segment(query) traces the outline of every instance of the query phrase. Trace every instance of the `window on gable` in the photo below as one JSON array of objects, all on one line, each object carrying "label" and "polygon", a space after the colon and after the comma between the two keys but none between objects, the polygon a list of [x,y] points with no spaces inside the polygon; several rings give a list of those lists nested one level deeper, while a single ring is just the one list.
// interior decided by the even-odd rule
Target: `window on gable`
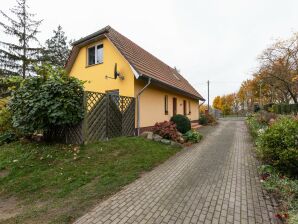
[{"label": "window on gable", "polygon": [[189,105],[189,116],[191,113],[191,101],[188,101]]},{"label": "window on gable", "polygon": [[97,64],[102,63],[103,63],[103,45],[101,45],[103,44],[99,45],[95,48],[97,48],[97,53],[96,56],[97,54],[96,60]]},{"label": "window on gable", "polygon": [[88,65],[100,64],[103,63],[103,45],[101,44],[99,45],[93,46],[88,48]]},{"label": "window on gable", "polygon": [[164,102],[165,111],[165,115],[168,115],[168,97],[169,96],[165,95]]},{"label": "window on gable", "polygon": [[88,48],[88,65],[92,65],[95,64],[95,47],[90,47],[92,48]]}]

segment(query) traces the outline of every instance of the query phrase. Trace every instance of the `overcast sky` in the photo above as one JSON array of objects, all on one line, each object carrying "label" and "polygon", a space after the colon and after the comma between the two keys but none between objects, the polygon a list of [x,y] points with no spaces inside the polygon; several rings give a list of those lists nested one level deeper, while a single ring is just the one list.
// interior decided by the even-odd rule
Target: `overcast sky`
[{"label": "overcast sky", "polygon": [[[212,100],[215,96],[237,91],[242,81],[250,77],[257,65],[257,56],[275,39],[288,37],[294,32],[298,31],[298,0],[292,0],[172,0],[150,0],[145,1],[139,0],[87,0],[83,1],[73,0],[28,0],[31,11],[37,14],[37,18],[45,20],[40,28],[39,39],[43,42],[52,35],[52,31],[60,24],[70,39],[77,39],[96,31],[107,25],[111,25],[115,29],[169,65],[178,67],[181,72],[203,96],[207,99],[207,80],[210,79],[210,95]],[[6,12],[15,4],[15,0],[1,0],[0,9]]]}]

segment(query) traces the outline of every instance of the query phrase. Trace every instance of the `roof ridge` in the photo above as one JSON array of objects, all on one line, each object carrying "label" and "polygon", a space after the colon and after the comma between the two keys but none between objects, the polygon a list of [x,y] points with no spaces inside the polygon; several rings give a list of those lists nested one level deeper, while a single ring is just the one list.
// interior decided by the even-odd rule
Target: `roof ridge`
[{"label": "roof ridge", "polygon": [[112,30],[112,31],[117,33],[117,34],[122,36],[124,38],[128,40],[144,51],[149,54],[157,60],[173,70],[175,70],[174,68],[170,66],[160,59],[148,51],[143,48],[127,37],[120,33],[116,30],[111,27],[110,28],[109,32],[110,31]]},{"label": "roof ridge", "polygon": [[84,42],[85,41],[97,36],[108,32],[111,30],[109,29],[114,29],[109,25],[108,25],[103,28],[86,36],[77,40],[78,41],[75,41],[70,45],[74,46]]}]

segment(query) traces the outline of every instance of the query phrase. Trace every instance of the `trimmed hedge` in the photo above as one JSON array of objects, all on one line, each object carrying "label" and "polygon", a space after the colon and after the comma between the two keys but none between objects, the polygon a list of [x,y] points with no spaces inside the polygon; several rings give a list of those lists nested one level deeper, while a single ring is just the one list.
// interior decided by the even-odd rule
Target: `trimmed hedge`
[{"label": "trimmed hedge", "polygon": [[265,105],[264,108],[268,111],[272,108],[272,111],[277,114],[297,114],[298,112],[298,104],[275,104],[273,105],[271,106],[273,107],[267,107],[265,108]]}]

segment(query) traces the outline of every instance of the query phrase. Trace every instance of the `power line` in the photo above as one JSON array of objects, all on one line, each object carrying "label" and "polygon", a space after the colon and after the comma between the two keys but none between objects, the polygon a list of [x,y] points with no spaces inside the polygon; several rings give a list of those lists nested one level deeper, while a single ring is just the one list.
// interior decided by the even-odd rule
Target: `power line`
[{"label": "power line", "polygon": [[[243,82],[225,82],[221,81],[223,82],[219,81],[212,81],[213,84],[221,84],[219,85],[223,84],[221,85],[232,84],[239,84],[239,85]],[[196,83],[194,84],[200,85],[204,85],[207,83],[203,82],[198,82],[200,83]]]}]

